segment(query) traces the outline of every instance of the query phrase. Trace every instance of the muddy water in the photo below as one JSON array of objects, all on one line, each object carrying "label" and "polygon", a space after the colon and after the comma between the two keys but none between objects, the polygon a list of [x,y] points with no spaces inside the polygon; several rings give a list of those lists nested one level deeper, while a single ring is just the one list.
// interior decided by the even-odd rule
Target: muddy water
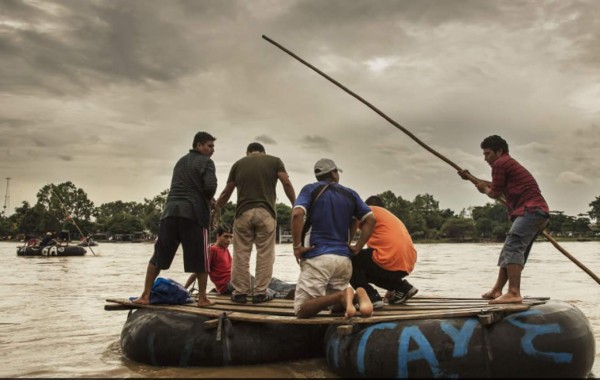
[{"label": "muddy water", "polygon": [[[119,336],[128,312],[103,310],[105,298],[135,296],[140,292],[146,265],[153,245],[142,243],[102,244],[84,257],[17,257],[15,243],[0,242],[0,255],[3,265],[0,281],[0,377],[291,377],[336,377],[327,368],[323,358],[255,366],[200,368],[152,367],[127,360],[120,351]],[[501,244],[417,244],[419,260],[410,280],[423,296],[476,297],[493,284],[497,271],[495,265]],[[523,296],[547,296],[574,304],[586,315],[593,327],[598,347],[593,372],[598,377],[600,370],[600,286],[546,241],[535,245],[522,279]],[[600,276],[600,242],[575,242],[562,244],[571,254]],[[278,245],[274,275],[284,281],[296,282],[299,270],[293,258],[291,245]],[[183,283],[188,276],[183,272],[181,257],[177,256],[171,270],[162,273]]]}]

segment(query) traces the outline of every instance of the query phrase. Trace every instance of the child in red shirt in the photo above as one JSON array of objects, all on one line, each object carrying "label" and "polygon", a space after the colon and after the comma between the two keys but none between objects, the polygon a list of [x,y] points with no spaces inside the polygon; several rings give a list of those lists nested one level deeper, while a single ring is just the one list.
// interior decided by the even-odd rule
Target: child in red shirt
[{"label": "child in red shirt", "polygon": [[[230,227],[225,225],[222,225],[217,228],[216,232],[217,238],[215,243],[210,247],[209,264],[209,276],[211,281],[215,284],[217,292],[220,294],[231,294],[232,288],[230,284],[232,259],[231,255],[228,248],[232,238],[232,233]],[[192,273],[185,284],[185,288],[188,288],[193,284],[196,279],[196,275]]]}]

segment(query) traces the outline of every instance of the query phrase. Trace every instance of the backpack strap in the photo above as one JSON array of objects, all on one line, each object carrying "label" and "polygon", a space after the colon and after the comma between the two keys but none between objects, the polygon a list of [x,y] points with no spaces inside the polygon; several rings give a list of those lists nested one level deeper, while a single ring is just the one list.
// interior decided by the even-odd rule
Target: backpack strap
[{"label": "backpack strap", "polygon": [[311,201],[308,207],[306,212],[305,221],[302,230],[301,239],[301,243],[304,247],[305,236],[310,229],[312,224],[311,219],[313,206],[317,200],[329,187],[331,183],[327,183],[329,184],[321,185],[315,188],[311,194]]}]

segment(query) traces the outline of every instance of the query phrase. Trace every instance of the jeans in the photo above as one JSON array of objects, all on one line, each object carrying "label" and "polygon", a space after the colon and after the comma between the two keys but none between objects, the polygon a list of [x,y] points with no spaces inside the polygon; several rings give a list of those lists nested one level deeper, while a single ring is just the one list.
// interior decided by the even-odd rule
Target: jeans
[{"label": "jeans", "polygon": [[548,214],[536,208],[537,209],[526,209],[524,215],[516,217],[508,233],[498,261],[498,266],[504,268],[509,264],[516,264],[524,266],[527,260],[534,241],[538,235],[545,227],[550,219]]}]

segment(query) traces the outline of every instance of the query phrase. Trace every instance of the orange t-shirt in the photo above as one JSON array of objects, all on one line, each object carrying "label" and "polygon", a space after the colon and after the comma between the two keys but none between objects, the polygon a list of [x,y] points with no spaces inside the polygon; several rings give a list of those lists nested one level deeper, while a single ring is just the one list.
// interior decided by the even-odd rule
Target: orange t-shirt
[{"label": "orange t-shirt", "polygon": [[376,218],[376,225],[367,243],[368,247],[373,249],[372,257],[374,262],[384,269],[391,271],[403,271],[410,273],[413,269],[415,265],[417,257],[417,253],[410,235],[403,222],[390,212],[384,208],[375,206],[370,206]]}]

